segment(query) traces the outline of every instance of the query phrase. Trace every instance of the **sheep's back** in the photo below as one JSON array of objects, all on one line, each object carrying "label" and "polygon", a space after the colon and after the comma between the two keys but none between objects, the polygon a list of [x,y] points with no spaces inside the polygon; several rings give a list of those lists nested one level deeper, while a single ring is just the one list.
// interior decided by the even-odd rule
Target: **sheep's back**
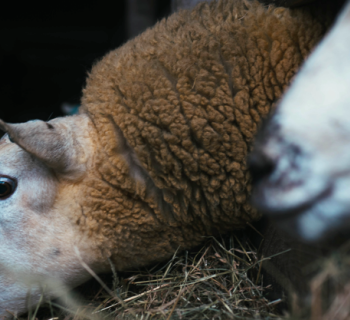
[{"label": "sheep's back", "polygon": [[[244,1],[228,0],[199,5],[193,11],[182,11],[159,23],[122,47],[111,52],[95,65],[89,77],[84,92],[81,111],[89,114],[97,129],[100,148],[96,154],[96,171],[87,183],[84,214],[87,228],[103,243],[118,256],[119,262],[132,253],[134,258],[119,267],[143,264],[169,256],[178,246],[187,247],[199,244],[202,236],[239,228],[258,218],[259,214],[249,205],[250,177],[247,170],[246,157],[258,125],[278,100],[302,62],[325,30],[306,13],[261,5]],[[136,156],[145,183],[140,183],[132,174],[132,169],[120,152],[121,143]]]}]

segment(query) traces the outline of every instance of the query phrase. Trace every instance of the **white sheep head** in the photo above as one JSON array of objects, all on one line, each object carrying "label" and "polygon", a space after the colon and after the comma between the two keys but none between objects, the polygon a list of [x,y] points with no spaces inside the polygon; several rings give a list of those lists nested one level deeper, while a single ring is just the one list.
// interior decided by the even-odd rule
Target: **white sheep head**
[{"label": "white sheep head", "polygon": [[[73,216],[82,210],[79,205],[79,181],[84,178],[91,156],[91,141],[87,133],[91,129],[86,116],[73,116],[48,122],[36,121],[19,124],[7,124],[1,121],[0,128],[9,133],[0,140],[0,286],[0,319],[8,314],[6,310],[21,313],[39,301],[45,285],[53,281],[63,285],[75,286],[87,280],[90,276],[81,263],[81,259],[97,272],[104,268],[98,251],[94,251],[94,244],[90,238],[78,231]],[[46,290],[48,296],[57,294],[62,288],[50,288]]]},{"label": "white sheep head", "polygon": [[306,62],[274,114],[266,126],[255,146],[255,151],[251,159],[252,167],[256,180],[253,200],[257,208],[267,213],[288,232],[305,240],[316,241],[341,230],[349,230],[350,223],[350,99],[350,3],[348,2],[336,24]]}]

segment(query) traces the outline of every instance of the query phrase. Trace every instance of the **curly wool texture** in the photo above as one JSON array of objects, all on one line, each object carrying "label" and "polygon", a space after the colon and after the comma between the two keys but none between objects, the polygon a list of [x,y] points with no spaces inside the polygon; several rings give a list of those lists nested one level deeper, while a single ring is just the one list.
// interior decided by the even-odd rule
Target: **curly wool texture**
[{"label": "curly wool texture", "polygon": [[201,4],[191,11],[181,11],[162,21],[122,47],[109,53],[91,70],[83,96],[81,113],[87,113],[95,125],[99,139],[95,162],[96,166],[86,182],[83,206],[84,217],[77,222],[95,237],[97,242],[113,259],[118,269],[139,266],[164,259],[172,255],[178,247],[187,248],[199,244],[204,236],[243,227],[249,222],[259,218],[259,214],[249,205],[250,179],[247,169],[246,158],[259,123],[269,112],[291,80],[302,62],[324,33],[324,27],[304,11],[265,7],[256,2],[228,0]]}]

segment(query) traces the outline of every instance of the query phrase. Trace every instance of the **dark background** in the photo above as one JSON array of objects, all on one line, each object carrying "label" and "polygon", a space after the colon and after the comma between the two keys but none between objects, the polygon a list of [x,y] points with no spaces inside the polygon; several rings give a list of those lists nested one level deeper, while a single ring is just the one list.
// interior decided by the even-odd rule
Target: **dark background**
[{"label": "dark background", "polygon": [[82,90],[85,84],[85,79],[92,65],[105,55],[109,51],[121,45],[147,27],[152,25],[158,20],[170,14],[171,9],[170,0],[117,0],[108,3],[98,2],[86,3],[80,6],[73,6],[69,3],[56,2],[46,2],[46,5],[36,5],[32,2],[7,4],[6,9],[0,10],[0,118],[9,122],[19,122],[35,119],[47,120],[62,115],[61,107],[62,103],[79,104]]},{"label": "dark background", "polygon": [[[34,2],[2,2],[0,9],[0,118],[8,122],[20,122],[36,119],[46,120],[63,115],[61,108],[62,104],[67,103],[73,105],[79,104],[86,77],[93,64],[103,57],[108,52],[116,48],[141,32],[179,7],[184,8],[192,5],[201,0],[125,0],[86,2],[78,5],[74,2],[43,2],[39,5]],[[259,0],[264,3],[293,4],[312,0]],[[344,0],[318,0],[318,2],[344,2]]]}]

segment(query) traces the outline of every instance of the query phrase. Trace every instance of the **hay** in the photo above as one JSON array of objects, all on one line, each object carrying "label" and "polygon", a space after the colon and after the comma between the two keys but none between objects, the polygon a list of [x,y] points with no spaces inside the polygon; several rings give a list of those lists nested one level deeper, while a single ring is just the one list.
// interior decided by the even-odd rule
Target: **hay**
[{"label": "hay", "polygon": [[[258,250],[251,243],[248,236],[243,233],[236,235],[229,235],[225,237],[208,237],[204,245],[191,251],[177,252],[168,262],[144,269],[117,274],[114,270],[112,275],[93,275],[95,279],[74,290],[80,294],[67,295],[62,299],[49,302],[45,305],[30,312],[22,319],[83,320],[155,319],[173,320],[178,319],[271,319],[306,320],[341,320],[350,319],[350,242],[345,243],[325,258],[321,258],[305,268],[306,279],[310,279],[310,295],[306,308],[293,307],[290,314],[281,314],[281,306],[282,298],[269,302],[268,296],[275,288],[264,282],[262,267],[264,261],[273,257],[259,258]],[[290,297],[296,293],[289,292]]]},{"label": "hay", "polygon": [[[282,315],[280,308],[282,300],[268,301],[268,295],[274,288],[264,282],[262,267],[264,261],[273,257],[260,258],[257,250],[250,241],[248,236],[243,232],[237,236],[211,237],[207,238],[204,245],[191,251],[177,252],[168,262],[145,269],[117,274],[114,270],[112,275],[93,275],[95,279],[85,284],[76,290],[80,295],[66,295],[64,299],[49,302],[44,306],[31,311],[24,319],[80,320],[123,319],[162,319],[166,320],[185,319],[273,319],[306,320],[341,320],[350,319],[350,242],[345,243],[325,258],[320,258],[305,269],[306,279],[310,279],[310,297],[306,308],[293,307],[290,315],[286,314]],[[296,293],[289,292],[290,297]]]},{"label": "hay", "polygon": [[78,289],[80,296],[69,295],[63,299],[49,302],[44,306],[31,311],[24,319],[80,320],[87,319],[93,320],[110,319],[162,319],[166,320],[175,319],[273,319],[306,320],[341,320],[350,319],[350,243],[348,242],[329,255],[309,265],[305,273],[310,279],[311,291],[308,308],[302,309],[295,308],[291,315],[281,315],[279,308],[282,300],[269,301],[267,296],[273,289],[270,285],[264,284],[264,278],[262,274],[262,262],[272,257],[260,259],[256,248],[249,242],[248,237],[230,235],[224,238],[207,238],[203,246],[192,251],[178,252],[168,262],[154,266],[152,268],[118,274],[95,276],[96,279],[85,284]]},{"label": "hay", "polygon": [[[216,319],[280,319],[277,308],[282,300],[268,301],[266,294],[272,289],[270,285],[265,286],[261,271],[262,261],[269,258],[259,259],[256,248],[246,239],[231,235],[224,238],[207,238],[204,246],[193,251],[177,252],[169,262],[134,272],[128,272],[118,275],[114,272],[113,278],[95,276],[98,281],[94,283],[95,288],[89,288],[89,284],[83,286],[84,296],[88,301],[83,303],[75,298],[67,298],[62,301],[51,302],[51,308],[47,308],[26,318],[75,320],[86,319]],[[99,281],[102,285],[96,285]]]}]

